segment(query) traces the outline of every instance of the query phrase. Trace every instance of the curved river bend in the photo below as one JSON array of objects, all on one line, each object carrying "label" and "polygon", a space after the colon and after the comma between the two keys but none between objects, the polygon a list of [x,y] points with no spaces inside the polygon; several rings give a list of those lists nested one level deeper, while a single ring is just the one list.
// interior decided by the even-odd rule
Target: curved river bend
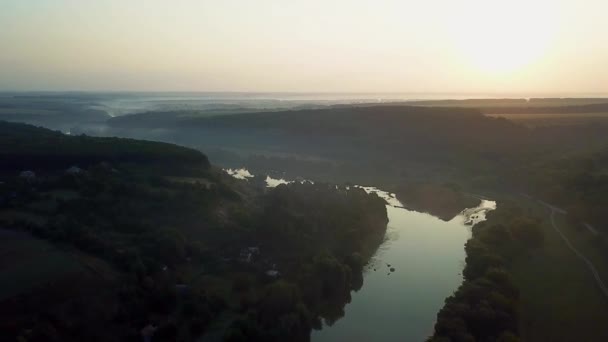
[{"label": "curved river bend", "polygon": [[[479,207],[468,209],[448,222],[439,219],[428,214],[411,211],[404,208],[394,195],[369,187],[364,189],[369,192],[375,192],[387,201],[387,211],[389,219],[386,242],[382,245],[366,268],[363,287],[357,292],[352,294],[352,302],[345,307],[345,316],[330,326],[324,326],[322,330],[313,332],[311,340],[316,342],[335,341],[423,341],[432,334],[437,313],[443,305],[445,298],[452,294],[462,283],[462,272],[465,256],[464,245],[471,235],[470,225],[465,225],[465,221],[472,224],[485,220],[485,212],[496,208],[496,202],[483,200]],[[390,267],[394,268],[395,272],[390,272]]]},{"label": "curved river bend", "polygon": [[[362,187],[365,191],[375,193],[386,201],[389,221],[386,236],[386,240],[366,267],[363,286],[358,292],[352,293],[352,300],[345,308],[345,315],[331,326],[325,325],[322,330],[313,331],[311,338],[313,342],[359,341],[423,341],[432,334],[437,314],[443,305],[445,298],[451,295],[462,283],[462,272],[465,256],[464,245],[471,235],[471,225],[485,220],[485,213],[496,208],[496,202],[483,200],[479,207],[466,210],[448,222],[439,219],[428,214],[406,210],[394,195],[372,187]],[[286,182],[268,177],[267,184],[271,187]]]}]

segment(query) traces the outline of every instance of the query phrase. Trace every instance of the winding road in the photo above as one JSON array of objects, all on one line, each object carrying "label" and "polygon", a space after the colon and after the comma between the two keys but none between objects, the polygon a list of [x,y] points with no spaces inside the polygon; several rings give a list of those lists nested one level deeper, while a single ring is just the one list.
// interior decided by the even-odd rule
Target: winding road
[{"label": "winding road", "polygon": [[551,217],[551,225],[568,247],[575,255],[585,263],[592,274],[598,286],[602,292],[605,297],[608,298],[608,288],[605,284],[601,278],[597,269],[590,260],[574,247],[570,241],[562,232],[557,226],[555,219],[556,213],[562,214],[566,214],[566,211],[542,201],[538,200],[539,203],[548,208],[551,212],[550,219]]}]

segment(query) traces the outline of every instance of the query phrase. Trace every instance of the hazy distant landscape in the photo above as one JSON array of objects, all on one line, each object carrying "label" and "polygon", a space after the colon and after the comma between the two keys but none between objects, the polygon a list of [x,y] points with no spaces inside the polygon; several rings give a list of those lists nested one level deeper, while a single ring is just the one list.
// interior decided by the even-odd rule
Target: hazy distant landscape
[{"label": "hazy distant landscape", "polygon": [[608,4],[605,0],[422,1],[418,0],[228,0],[36,1],[2,0],[0,8],[0,342],[142,341],[147,342],[340,342],[344,341],[505,342],[608,342],[608,73],[607,62]]},{"label": "hazy distant landscape", "polygon": [[[588,261],[601,280],[606,271],[605,207],[607,118],[604,99],[498,99],[356,103],[351,100],[286,101],[213,98],[183,100],[181,95],[147,96],[88,94],[20,94],[1,97],[2,119],[60,130],[56,132],[3,122],[2,221],[5,251],[20,266],[4,267],[3,272],[21,285],[4,288],[6,334],[23,335],[23,328],[33,326],[29,338],[70,336],[105,338],[137,335],[137,327],[148,326],[138,316],[149,309],[159,337],[223,336],[228,340],[290,338],[308,340],[311,329],[325,327],[312,340],[339,340],[355,331],[358,316],[380,300],[389,285],[398,291],[418,291],[411,279],[419,266],[398,261],[412,258],[396,248],[409,236],[430,241],[445,252],[433,265],[446,279],[425,304],[410,304],[411,297],[403,296],[403,307],[386,305],[384,322],[395,320],[394,328],[385,330],[382,339],[435,337],[458,340],[470,338],[575,339],[582,335],[591,340],[608,336],[600,321],[606,311],[602,291],[569,248],[573,248]],[[400,205],[387,207],[388,213],[370,213],[370,236],[362,235],[345,251],[349,238],[336,236],[331,252],[297,245],[306,230],[354,215],[340,212],[358,204],[341,204],[340,193],[354,184],[373,185],[393,193]],[[472,218],[460,212],[479,205],[479,196],[489,197],[498,204],[483,223],[476,224],[465,249],[464,283],[458,288],[462,242],[469,234],[462,222]],[[464,233],[449,247],[443,245],[452,233],[426,236],[417,234],[441,225],[436,221],[425,222],[425,228],[409,230],[420,221],[415,212],[426,212],[452,225],[450,229]],[[89,293],[72,290],[67,308],[52,291],[67,291],[62,282],[77,276],[79,287],[105,287],[103,302],[91,302]],[[92,335],[87,318],[72,315],[82,305],[107,316],[112,327],[103,334]],[[330,290],[320,283],[317,294],[305,292],[313,279],[298,277],[296,269],[326,269],[328,262],[336,268],[318,280],[341,286]],[[292,180],[311,180],[320,185],[284,185],[265,191],[264,177]],[[124,295],[118,284],[130,284],[130,295],[144,305],[106,306]],[[219,168],[246,168],[256,176],[248,180],[230,180]],[[266,256],[252,265],[235,257],[252,245]],[[293,315],[295,311],[299,322],[276,330],[269,315]],[[109,137],[155,140],[192,147],[210,155],[214,168],[198,152],[168,145]],[[322,200],[330,215],[313,224],[304,220]],[[405,331],[397,329],[400,315],[417,315],[417,323]],[[51,322],[33,305],[44,297],[54,317]],[[476,303],[487,300],[494,313],[480,320]],[[583,296],[561,296],[558,304],[554,296],[576,285]],[[286,292],[300,299],[279,308],[267,300],[286,300]],[[547,316],[547,305],[564,305],[570,309]],[[288,216],[281,216],[274,195],[287,203]],[[328,239],[326,234],[314,229],[306,239]],[[442,309],[435,303],[455,290]],[[282,281],[273,283],[269,271],[280,273]],[[233,284],[229,293],[218,291],[220,284]],[[178,294],[184,285],[200,294]],[[122,326],[110,322],[116,315],[126,321]],[[129,219],[126,213],[141,212],[141,219]],[[375,275],[386,261],[388,274]],[[290,242],[295,254],[280,252]],[[132,236],[145,233],[147,237],[136,243]],[[389,220],[386,234],[377,224]],[[34,180],[22,175],[31,168]],[[394,242],[391,234],[407,234]],[[100,103],[114,103],[114,108],[101,107]],[[179,221],[166,220],[179,212]],[[67,174],[69,167],[77,167],[77,173]],[[265,232],[276,221],[275,232]],[[27,308],[16,316],[16,306]],[[180,284],[173,295],[171,284]],[[139,280],[127,277],[134,271]],[[29,272],[17,271],[32,266]]]}]

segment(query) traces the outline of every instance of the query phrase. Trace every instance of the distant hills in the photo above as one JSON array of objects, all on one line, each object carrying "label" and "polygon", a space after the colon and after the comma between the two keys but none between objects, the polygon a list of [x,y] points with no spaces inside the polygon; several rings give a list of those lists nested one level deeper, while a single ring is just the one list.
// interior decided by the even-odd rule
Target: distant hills
[{"label": "distant hills", "polygon": [[51,169],[55,168],[68,167],[69,163],[82,166],[86,166],[102,162],[120,162],[157,164],[177,167],[185,164],[198,166],[204,169],[210,168],[210,164],[206,156],[199,151],[165,143],[119,138],[107,138],[84,136],[70,136],[63,133],[25,124],[0,121],[0,158],[3,162],[0,170],[6,168]]}]

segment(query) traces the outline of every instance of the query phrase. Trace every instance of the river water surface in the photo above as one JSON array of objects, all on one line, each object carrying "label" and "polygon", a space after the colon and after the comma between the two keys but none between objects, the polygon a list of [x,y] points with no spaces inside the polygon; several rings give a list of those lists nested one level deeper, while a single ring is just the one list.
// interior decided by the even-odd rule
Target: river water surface
[{"label": "river water surface", "polygon": [[[345,316],[330,326],[325,325],[321,331],[313,331],[311,340],[316,342],[337,341],[423,341],[432,334],[437,313],[443,305],[444,300],[456,290],[462,282],[462,270],[464,266],[464,245],[471,235],[470,225],[464,225],[468,220],[472,225],[485,219],[485,212],[496,208],[496,202],[484,200],[477,208],[468,209],[448,222],[427,214],[404,209],[394,195],[371,188],[364,188],[369,192],[375,192],[386,200],[389,220],[386,239],[365,270],[363,288],[352,295],[352,301],[345,307]],[[390,272],[392,266],[396,271]]]},{"label": "river water surface", "polygon": [[[443,305],[445,298],[452,294],[462,283],[462,272],[465,258],[464,245],[471,235],[471,225],[485,220],[485,213],[496,208],[496,202],[483,200],[479,207],[466,210],[448,222],[427,214],[405,209],[394,195],[372,187],[361,187],[368,192],[374,192],[387,201],[387,212],[389,220],[386,236],[386,240],[366,267],[363,286],[359,291],[352,294],[352,300],[345,308],[345,316],[330,326],[326,324],[321,331],[313,331],[311,339],[314,342],[358,341],[423,341],[432,334],[437,313]],[[286,182],[283,180],[266,180],[270,187]]]}]

